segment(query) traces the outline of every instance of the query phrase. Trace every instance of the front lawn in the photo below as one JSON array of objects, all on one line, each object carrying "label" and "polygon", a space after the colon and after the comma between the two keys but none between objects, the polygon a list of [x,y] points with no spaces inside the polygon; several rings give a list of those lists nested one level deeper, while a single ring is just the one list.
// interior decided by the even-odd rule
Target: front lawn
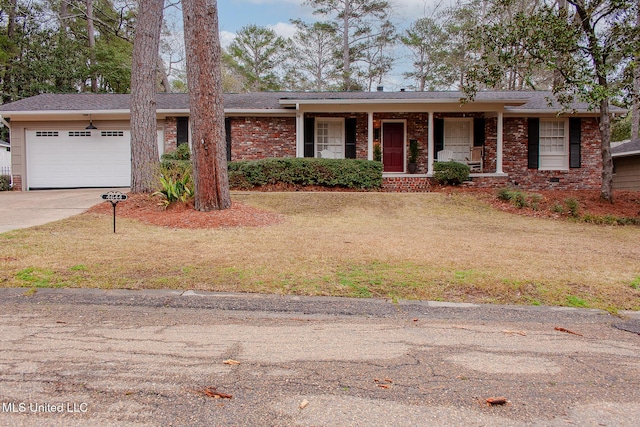
[{"label": "front lawn", "polygon": [[[393,194],[377,193],[292,192],[288,193],[234,193],[233,200],[244,205],[243,214],[260,219],[254,226],[194,229],[152,225],[119,216],[115,235],[109,213],[88,213],[42,226],[0,234],[0,285],[7,287],[74,287],[142,289],[165,288],[309,295],[323,295],[517,304],[591,307],[611,310],[628,309],[640,310],[640,226],[618,227],[523,216],[500,211],[468,193]],[[272,221],[261,221],[265,210]]]}]

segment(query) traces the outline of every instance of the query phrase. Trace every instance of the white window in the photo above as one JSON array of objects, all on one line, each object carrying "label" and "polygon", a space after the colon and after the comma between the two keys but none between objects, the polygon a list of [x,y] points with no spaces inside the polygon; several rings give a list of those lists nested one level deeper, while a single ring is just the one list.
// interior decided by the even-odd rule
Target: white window
[{"label": "white window", "polygon": [[539,141],[539,169],[544,170],[567,170],[569,157],[568,146],[568,141],[567,120],[560,119],[558,120],[540,120]]},{"label": "white window", "polygon": [[444,149],[449,150],[453,152],[453,156],[452,160],[460,162],[464,162],[471,158],[471,148],[473,144],[473,119],[457,119],[445,119],[444,132]]},{"label": "white window", "polygon": [[323,158],[344,159],[344,119],[338,118],[320,118],[316,120],[316,158]]}]

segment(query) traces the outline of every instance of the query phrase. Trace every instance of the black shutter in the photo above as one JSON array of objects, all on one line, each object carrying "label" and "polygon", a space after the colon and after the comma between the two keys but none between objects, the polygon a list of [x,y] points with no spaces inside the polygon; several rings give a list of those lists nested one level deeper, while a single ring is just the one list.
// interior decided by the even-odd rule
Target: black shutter
[{"label": "black shutter", "polygon": [[437,160],[437,153],[444,149],[444,119],[438,118],[434,118],[434,155]]},{"label": "black shutter", "polygon": [[569,118],[569,148],[570,164],[570,168],[581,168],[581,118]]},{"label": "black shutter", "polygon": [[232,160],[231,149],[232,140],[231,127],[231,119],[229,118],[225,118],[225,131],[226,145],[227,157],[227,161],[231,161]]},{"label": "black shutter", "polygon": [[357,118],[346,118],[345,121],[345,158],[352,159],[356,159],[356,144],[357,122]]},{"label": "black shutter", "polygon": [[176,117],[176,141],[177,145],[182,145],[180,144],[188,143],[189,137],[189,117]]},{"label": "black shutter", "polygon": [[485,128],[486,122],[485,118],[474,118],[474,137],[473,146],[478,147],[484,146],[485,142]]},{"label": "black shutter", "polygon": [[315,157],[314,149],[315,149],[314,137],[315,133],[315,121],[314,117],[304,118],[304,157]]},{"label": "black shutter", "polygon": [[528,118],[528,168],[533,169],[539,169],[539,118]]}]

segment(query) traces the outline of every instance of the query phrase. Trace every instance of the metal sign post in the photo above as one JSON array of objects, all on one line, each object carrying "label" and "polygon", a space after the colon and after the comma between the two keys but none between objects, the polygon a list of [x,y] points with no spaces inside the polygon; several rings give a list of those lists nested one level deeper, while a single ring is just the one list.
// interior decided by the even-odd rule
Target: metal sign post
[{"label": "metal sign post", "polygon": [[101,197],[103,200],[108,201],[112,204],[113,210],[113,232],[116,233],[116,206],[118,202],[122,201],[127,200],[127,195],[118,191],[110,191],[110,192],[102,194]]}]

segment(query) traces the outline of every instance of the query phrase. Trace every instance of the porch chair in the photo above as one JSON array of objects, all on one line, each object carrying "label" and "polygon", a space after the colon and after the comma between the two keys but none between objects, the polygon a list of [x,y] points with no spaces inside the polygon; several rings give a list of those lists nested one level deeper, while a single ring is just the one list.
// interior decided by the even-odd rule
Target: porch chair
[{"label": "porch chair", "polygon": [[437,152],[437,161],[440,162],[447,162],[452,160],[453,158],[453,152],[450,150],[444,149]]},{"label": "porch chair", "polygon": [[472,173],[482,173],[483,169],[483,147],[480,146],[476,147],[471,147],[471,160],[466,159],[466,163],[469,167]]}]

